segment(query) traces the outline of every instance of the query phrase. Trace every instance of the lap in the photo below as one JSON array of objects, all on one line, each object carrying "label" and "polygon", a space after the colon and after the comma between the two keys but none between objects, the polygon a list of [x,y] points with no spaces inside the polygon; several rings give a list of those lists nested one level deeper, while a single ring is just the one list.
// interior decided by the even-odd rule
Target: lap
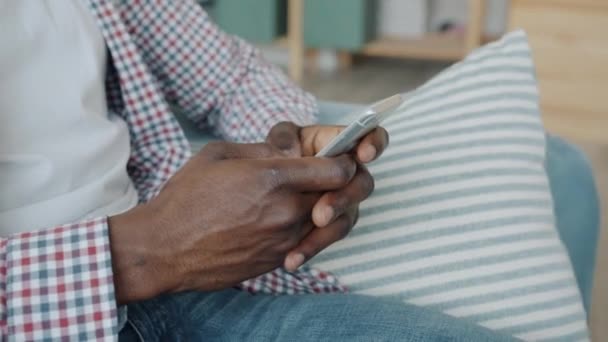
[{"label": "lap", "polygon": [[456,319],[443,314],[395,301],[386,300],[357,295],[344,295],[340,294],[287,296],[253,295],[232,289],[210,293],[191,292],[164,296],[129,306],[129,321],[131,326],[121,332],[120,341],[131,341],[136,337],[133,327],[147,341],[163,340],[182,341],[204,340],[209,341],[282,341],[301,340],[320,341],[324,340],[375,341],[413,340],[418,341],[497,341],[510,339],[468,322]]}]

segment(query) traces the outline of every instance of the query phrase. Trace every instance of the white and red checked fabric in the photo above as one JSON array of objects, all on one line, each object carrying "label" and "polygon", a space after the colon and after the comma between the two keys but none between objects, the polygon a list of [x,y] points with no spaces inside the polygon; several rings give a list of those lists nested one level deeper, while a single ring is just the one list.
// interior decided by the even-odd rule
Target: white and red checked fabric
[{"label": "white and red checked fabric", "polygon": [[115,334],[117,322],[109,243],[106,219],[102,218],[57,227],[41,231],[18,234],[0,242],[0,293],[2,321],[2,340],[17,341],[37,341],[46,340],[53,341],[65,338],[72,340],[91,340],[108,338]]},{"label": "white and red checked fabric", "polygon": [[[209,127],[225,139],[242,142],[261,141],[273,125],[281,121],[292,121],[302,125],[313,123],[316,107],[314,98],[297,88],[278,70],[262,60],[256,50],[241,40],[221,32],[210,20],[204,11],[191,0],[122,0],[81,0],[87,3],[102,32],[111,57],[107,78],[107,94],[110,108],[121,115],[129,126],[132,151],[127,168],[143,203],[158,194],[164,183],[190,158],[190,149],[182,131],[170,110],[170,104],[179,106],[188,116],[202,127]],[[115,340],[118,330],[106,217],[0,238],[0,330],[3,340]],[[346,291],[333,276],[317,270],[303,268],[294,274],[280,269],[243,283],[240,287],[253,293],[290,294],[340,292]]]}]

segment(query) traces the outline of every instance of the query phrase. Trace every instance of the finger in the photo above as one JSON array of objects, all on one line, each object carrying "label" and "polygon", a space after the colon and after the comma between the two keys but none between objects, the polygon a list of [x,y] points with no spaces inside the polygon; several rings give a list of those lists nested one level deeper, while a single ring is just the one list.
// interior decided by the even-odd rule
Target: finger
[{"label": "finger", "polygon": [[344,128],[344,126],[314,125],[302,128],[300,133],[302,144],[302,156],[314,156],[335,138]]},{"label": "finger", "polygon": [[267,181],[277,187],[286,187],[297,191],[306,192],[314,192],[335,190],[346,186],[351,180],[355,174],[357,167],[355,161],[347,155],[343,155],[335,158],[317,158],[313,157],[293,158],[287,158],[267,160],[257,160],[266,170],[265,176]]},{"label": "finger", "polygon": [[300,133],[301,127],[298,126],[291,122],[281,122],[273,127],[268,134],[266,142],[274,147],[289,157],[298,157],[302,156],[300,137]]},{"label": "finger", "polygon": [[270,158],[278,156],[277,151],[270,145],[265,143],[243,144],[227,142],[211,142],[204,147],[197,155],[197,157],[201,157],[207,160],[218,161],[228,159],[251,159]]},{"label": "finger", "polygon": [[[299,219],[304,222],[308,222],[314,226],[312,219],[312,212],[313,208],[320,199],[323,194],[319,192],[307,192],[305,193],[298,193],[294,195],[298,197],[298,202],[299,208],[302,214]],[[308,232],[304,232],[300,239],[304,237]]]},{"label": "finger", "polygon": [[284,262],[284,267],[290,271],[294,271],[321,251],[337,241],[341,240],[343,238],[349,233],[353,223],[352,218],[347,215],[343,215],[336,220],[329,226],[323,229],[314,229],[302,240],[298,246],[288,253]]},{"label": "finger", "polygon": [[298,198],[298,203],[299,209],[302,214],[297,221],[304,222],[300,224],[299,223],[299,227],[295,234],[296,241],[300,242],[299,241],[309,234],[311,230],[315,227],[312,221],[311,216],[312,209],[321,197],[321,193],[313,193],[303,193],[297,194]]},{"label": "finger", "polygon": [[298,196],[300,205],[301,208],[310,214],[311,213],[314,206],[315,206],[322,196],[322,193],[318,192],[307,192],[305,193],[299,193],[295,196]]},{"label": "finger", "polygon": [[382,154],[385,149],[388,145],[389,141],[389,136],[387,131],[383,127],[378,127],[364,137],[358,145],[356,149],[357,157],[360,162],[364,163],[368,163],[374,160]]},{"label": "finger", "polygon": [[315,227],[312,221],[306,221],[300,225],[299,230],[296,237],[297,237],[297,241],[299,242],[305,238]]},{"label": "finger", "polygon": [[359,165],[357,172],[352,181],[345,187],[336,191],[324,193],[312,209],[312,220],[317,227],[325,227],[332,223],[334,219],[345,213],[347,209],[353,206],[358,206],[358,204],[370,196],[374,188],[374,180],[370,173],[363,165]]}]

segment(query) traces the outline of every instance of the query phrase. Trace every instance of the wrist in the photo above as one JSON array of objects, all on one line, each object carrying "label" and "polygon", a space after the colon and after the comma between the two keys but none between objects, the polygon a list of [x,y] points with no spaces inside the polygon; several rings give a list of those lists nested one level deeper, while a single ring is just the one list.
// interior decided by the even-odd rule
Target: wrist
[{"label": "wrist", "polygon": [[168,290],[168,282],[163,275],[169,273],[161,271],[165,268],[158,255],[158,249],[154,241],[155,236],[154,219],[150,214],[145,205],[141,205],[124,213],[108,218],[111,255],[116,298],[117,303],[121,305],[126,303],[148,299],[156,296]]}]

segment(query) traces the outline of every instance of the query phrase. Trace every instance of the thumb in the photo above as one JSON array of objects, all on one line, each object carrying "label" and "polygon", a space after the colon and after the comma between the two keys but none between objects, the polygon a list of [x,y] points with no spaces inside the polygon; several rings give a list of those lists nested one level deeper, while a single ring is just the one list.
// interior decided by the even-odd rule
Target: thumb
[{"label": "thumb", "polygon": [[302,128],[291,122],[281,122],[273,127],[267,135],[266,142],[280,151],[287,157],[302,157],[302,149],[300,137],[300,132]]},{"label": "thumb", "polygon": [[344,128],[343,126],[318,125],[303,127],[300,132],[300,139],[302,142],[302,151],[305,156],[314,156],[335,138]]}]

